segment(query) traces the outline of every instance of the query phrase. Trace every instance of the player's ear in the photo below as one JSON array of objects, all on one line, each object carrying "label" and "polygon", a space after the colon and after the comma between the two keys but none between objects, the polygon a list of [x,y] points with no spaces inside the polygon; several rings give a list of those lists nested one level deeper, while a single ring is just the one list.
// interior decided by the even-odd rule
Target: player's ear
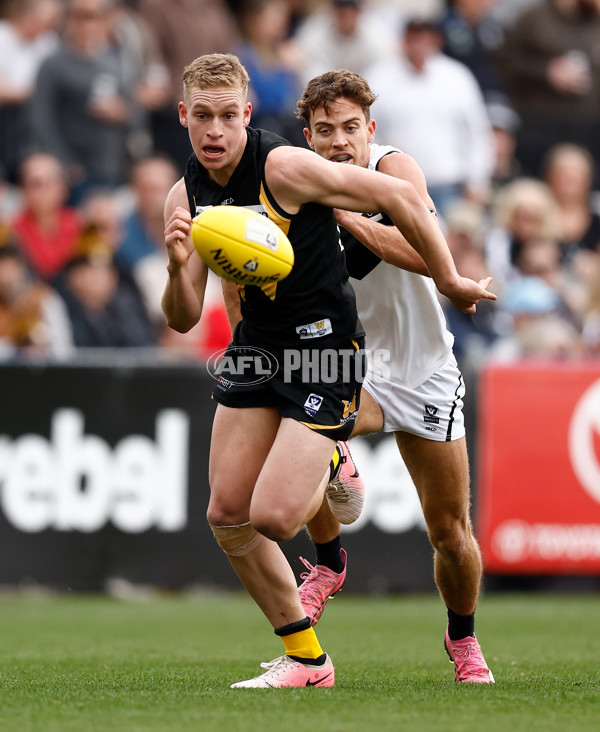
[{"label": "player's ear", "polygon": [[178,108],[179,118],[180,124],[184,127],[188,127],[188,114],[186,105],[184,101],[180,101],[178,104]]},{"label": "player's ear", "polygon": [[244,106],[243,119],[243,125],[247,127],[250,123],[252,109],[252,105],[251,102],[247,101]]},{"label": "player's ear", "polygon": [[309,146],[312,150],[314,150],[313,139],[310,129],[305,127],[303,130],[305,138]]},{"label": "player's ear", "polygon": [[368,141],[369,143],[373,142],[375,135],[376,127],[376,123],[374,119],[370,119],[369,123],[367,125],[368,137]]}]

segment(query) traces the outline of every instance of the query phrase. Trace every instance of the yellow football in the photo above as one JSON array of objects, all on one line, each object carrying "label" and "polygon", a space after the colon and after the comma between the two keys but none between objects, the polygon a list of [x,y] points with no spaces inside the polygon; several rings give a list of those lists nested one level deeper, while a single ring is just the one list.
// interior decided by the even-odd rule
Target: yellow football
[{"label": "yellow football", "polygon": [[204,210],[193,219],[191,231],[192,241],[197,252],[212,270],[221,277],[239,284],[261,286],[281,280],[288,276],[294,264],[294,254],[292,246],[284,232],[266,216],[247,208],[235,206],[215,206]]}]

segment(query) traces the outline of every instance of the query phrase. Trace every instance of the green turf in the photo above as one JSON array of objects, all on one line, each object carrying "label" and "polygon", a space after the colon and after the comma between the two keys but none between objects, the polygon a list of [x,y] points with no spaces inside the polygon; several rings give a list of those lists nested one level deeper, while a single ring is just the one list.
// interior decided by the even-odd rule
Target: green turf
[{"label": "green turf", "polygon": [[596,730],[600,728],[600,596],[487,595],[481,599],[476,627],[497,682],[494,687],[457,685],[442,646],[444,611],[438,597],[359,598],[342,594],[331,603],[318,627],[319,639],[336,664],[335,689],[268,690],[229,690],[229,683],[258,673],[258,662],[280,655],[281,645],[252,603],[241,594],[214,596],[170,596],[128,601],[94,597],[68,596],[40,598],[0,597],[0,731],[5,732],[89,730],[180,730],[345,732],[384,732],[388,730],[435,730],[491,732]]}]

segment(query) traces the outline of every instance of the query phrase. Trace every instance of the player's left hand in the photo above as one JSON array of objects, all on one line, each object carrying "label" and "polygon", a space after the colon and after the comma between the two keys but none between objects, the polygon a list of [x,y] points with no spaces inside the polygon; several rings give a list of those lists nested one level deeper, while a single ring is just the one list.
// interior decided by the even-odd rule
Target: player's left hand
[{"label": "player's left hand", "polygon": [[487,277],[477,282],[468,278],[459,276],[443,293],[454,306],[465,313],[472,314],[476,312],[476,305],[482,299],[497,300],[497,296],[487,289],[492,281],[492,277]]}]

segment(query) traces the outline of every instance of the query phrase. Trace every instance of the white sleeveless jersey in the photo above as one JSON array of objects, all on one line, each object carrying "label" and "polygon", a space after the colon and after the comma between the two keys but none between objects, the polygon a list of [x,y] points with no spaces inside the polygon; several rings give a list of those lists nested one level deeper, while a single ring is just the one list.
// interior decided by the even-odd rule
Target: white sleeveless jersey
[{"label": "white sleeveless jersey", "polygon": [[[447,329],[444,314],[437,297],[435,286],[431,278],[408,272],[381,260],[363,279],[350,279],[355,290],[359,316],[366,333],[366,347],[369,353],[369,377],[381,378],[413,389],[424,382],[447,362],[452,353],[454,337]],[[390,152],[402,152],[395,147],[370,144],[369,168],[375,170],[380,159]],[[389,359],[384,359],[379,349],[389,351]]]}]

